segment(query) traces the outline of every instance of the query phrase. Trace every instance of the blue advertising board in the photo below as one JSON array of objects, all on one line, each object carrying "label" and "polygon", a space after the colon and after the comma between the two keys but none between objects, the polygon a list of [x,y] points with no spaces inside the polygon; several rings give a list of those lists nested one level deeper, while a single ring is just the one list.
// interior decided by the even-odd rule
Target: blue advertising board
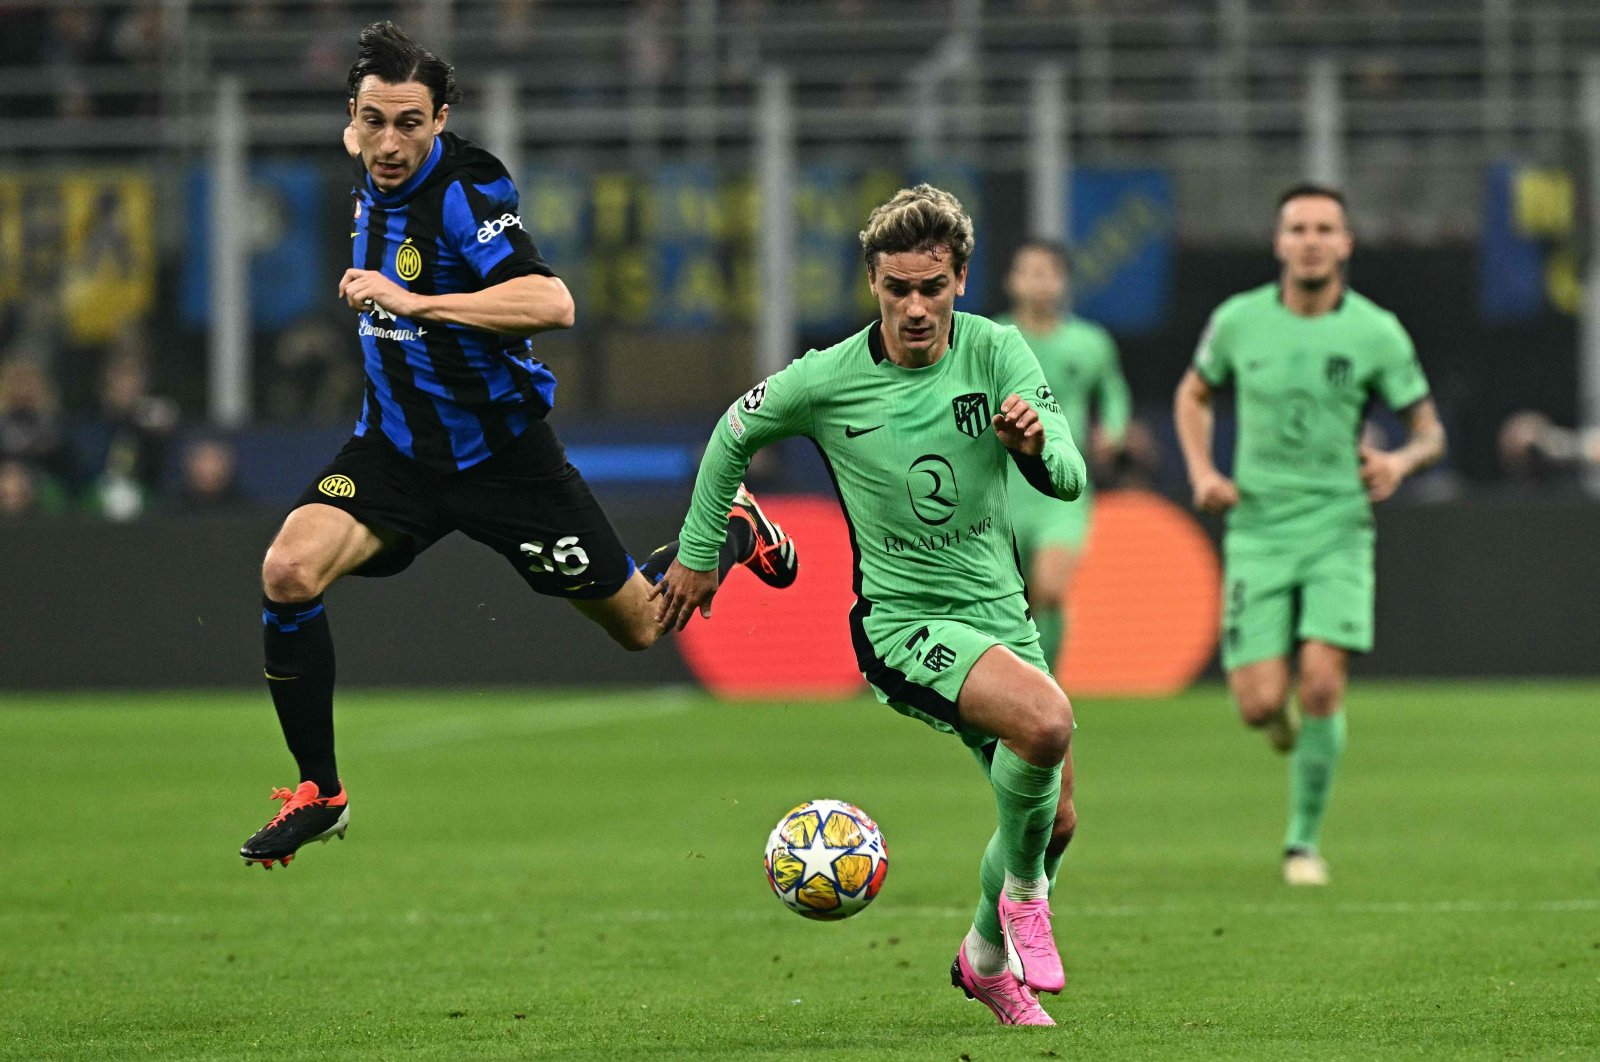
[{"label": "blue advertising board", "polygon": [[[231,212],[230,223],[245,227],[250,245],[249,289],[253,327],[265,330],[282,328],[314,309],[319,297],[331,304],[339,275],[323,262],[320,225],[325,213],[321,208],[331,194],[318,166],[291,163],[261,162],[250,168],[248,199]],[[211,291],[209,173],[204,166],[190,171],[187,183],[188,236],[180,292],[180,310],[185,323],[202,328],[209,322]],[[337,200],[348,207],[347,195]]]},{"label": "blue advertising board", "polygon": [[1170,298],[1174,233],[1174,211],[1170,176],[1162,169],[1083,168],[1073,171],[1069,194],[1074,273],[1073,293],[1074,311],[1115,331],[1127,334],[1149,333],[1162,326]]}]

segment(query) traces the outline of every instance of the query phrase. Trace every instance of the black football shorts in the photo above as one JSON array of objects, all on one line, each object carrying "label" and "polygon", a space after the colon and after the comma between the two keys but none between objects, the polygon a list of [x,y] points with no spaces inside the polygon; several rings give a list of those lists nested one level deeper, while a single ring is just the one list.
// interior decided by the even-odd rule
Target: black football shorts
[{"label": "black football shorts", "polygon": [[378,440],[354,436],[297,500],[294,508],[318,503],[339,508],[386,538],[387,548],[352,574],[379,577],[403,572],[424,549],[456,530],[502,554],[537,593],[575,599],[604,599],[617,592],[633,573],[636,565],[577,469],[570,464],[551,427],[538,419],[509,448],[464,471],[445,473],[426,468]]}]

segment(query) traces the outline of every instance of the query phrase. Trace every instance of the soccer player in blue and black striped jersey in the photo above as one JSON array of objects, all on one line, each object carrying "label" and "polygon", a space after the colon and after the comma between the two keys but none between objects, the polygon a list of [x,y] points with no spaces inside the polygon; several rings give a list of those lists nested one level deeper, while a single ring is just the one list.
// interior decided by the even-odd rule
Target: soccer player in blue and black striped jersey
[{"label": "soccer player in blue and black striped jersey", "polygon": [[[438,539],[458,530],[504,555],[535,592],[565,598],[627,650],[647,649],[663,632],[648,594],[676,551],[668,546],[637,567],[544,419],[554,402],[556,378],[532,353],[531,336],[574,324],[574,302],[523,226],[515,183],[496,157],[444,129],[458,93],[452,68],[386,21],[366,27],[349,78],[347,149],[359,157],[363,173],[353,194],[352,265],[339,281],[338,294],[357,315],[366,376],[365,398],[354,436],[299,499],[267,552],[263,568],[266,679],[301,782],[273,793],[284,805],[240,850],[247,863],[287,863],[304,843],[345,835],[350,803],[335,766],[333,721],[334,651],[322,593],[342,575],[395,575]],[[724,573],[743,563],[771,586],[792,584],[798,569],[793,545],[742,489],[731,510]]]}]

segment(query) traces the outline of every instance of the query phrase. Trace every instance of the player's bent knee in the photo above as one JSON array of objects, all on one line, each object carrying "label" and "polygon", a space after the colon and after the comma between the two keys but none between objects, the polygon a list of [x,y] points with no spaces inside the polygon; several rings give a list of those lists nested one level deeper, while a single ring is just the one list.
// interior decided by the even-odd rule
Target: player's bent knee
[{"label": "player's bent knee", "polygon": [[302,560],[287,552],[275,548],[270,550],[264,562],[262,576],[264,593],[270,600],[287,603],[310,600],[324,590],[323,580],[319,573],[310,571]]},{"label": "player's bent knee", "polygon": [[1337,710],[1343,698],[1345,690],[1345,683],[1342,677],[1336,674],[1326,675],[1308,675],[1302,677],[1300,696],[1302,709],[1309,714],[1320,716],[1331,714]]},{"label": "player's bent knee", "polygon": [[1277,713],[1277,709],[1265,709],[1258,706],[1245,707],[1241,703],[1240,710],[1240,719],[1247,727],[1259,728],[1267,725]]},{"label": "player's bent knee", "polygon": [[1256,681],[1234,681],[1232,685],[1233,696],[1242,722],[1249,727],[1260,727],[1265,725],[1284,709],[1288,700],[1288,688],[1286,682],[1268,680],[1256,675]]},{"label": "player's bent knee", "polygon": [[612,631],[611,635],[618,645],[628,652],[641,652],[650,648],[654,645],[661,631],[653,625],[647,626],[631,626],[621,631]]},{"label": "player's bent knee", "polygon": [[1274,691],[1258,691],[1239,695],[1236,699],[1241,719],[1249,727],[1260,727],[1266,725],[1284,708],[1287,702],[1286,694],[1279,694]]},{"label": "player's bent knee", "polygon": [[1052,759],[1064,756],[1070,745],[1074,721],[1070,702],[1063,692],[1056,691],[1053,695],[1042,695],[1030,708],[1024,734],[1024,740],[1028,746],[1042,755]]}]

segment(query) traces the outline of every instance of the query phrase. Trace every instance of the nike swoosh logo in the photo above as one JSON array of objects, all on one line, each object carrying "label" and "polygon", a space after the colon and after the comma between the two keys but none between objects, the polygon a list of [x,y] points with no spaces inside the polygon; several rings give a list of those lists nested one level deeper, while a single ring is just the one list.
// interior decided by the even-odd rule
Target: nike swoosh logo
[{"label": "nike swoosh logo", "polygon": [[595,581],[590,581],[570,586],[566,586],[562,588],[564,592],[573,592],[595,585]]},{"label": "nike swoosh logo", "polygon": [[296,679],[300,676],[278,676],[274,675],[269,672],[264,671],[263,673],[269,681],[291,681]]},{"label": "nike swoosh logo", "polygon": [[845,429],[845,434],[847,438],[855,438],[859,436],[864,435],[882,428],[885,425],[881,424],[865,429],[856,429],[847,425]]}]

